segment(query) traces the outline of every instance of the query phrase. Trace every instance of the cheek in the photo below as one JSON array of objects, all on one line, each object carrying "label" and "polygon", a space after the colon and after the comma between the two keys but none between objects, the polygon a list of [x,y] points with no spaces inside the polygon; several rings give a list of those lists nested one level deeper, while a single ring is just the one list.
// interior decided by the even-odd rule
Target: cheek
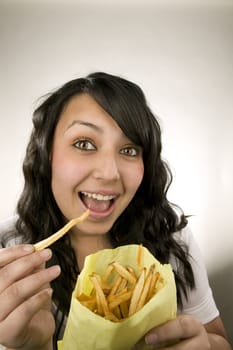
[{"label": "cheek", "polygon": [[135,194],[141,183],[144,175],[144,167],[143,163],[141,163],[139,164],[133,168],[133,171],[129,171],[131,172],[127,174],[127,186],[129,190],[132,194],[133,195]]},{"label": "cheek", "polygon": [[51,163],[52,169],[52,188],[53,192],[61,192],[68,188],[71,190],[73,189],[89,176],[90,169],[91,163],[81,159],[77,159],[71,152],[61,152],[57,149],[53,154]]},{"label": "cheek", "polygon": [[77,162],[71,161],[69,157],[64,156],[64,154],[60,154],[59,152],[54,152],[52,159],[51,165],[52,169],[52,188],[58,190],[59,187],[65,187],[72,186],[76,180],[77,176],[77,174],[79,174]]}]

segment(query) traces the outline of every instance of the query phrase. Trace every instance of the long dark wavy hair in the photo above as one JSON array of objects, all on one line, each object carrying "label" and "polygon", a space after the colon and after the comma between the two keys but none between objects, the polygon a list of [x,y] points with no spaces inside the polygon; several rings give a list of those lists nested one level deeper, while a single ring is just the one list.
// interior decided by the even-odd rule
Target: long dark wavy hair
[{"label": "long dark wavy hair", "polygon": [[[138,85],[123,78],[101,72],[89,74],[86,78],[75,79],[67,83],[48,96],[35,111],[33,117],[33,128],[27,149],[23,165],[25,184],[17,208],[19,216],[16,225],[18,233],[23,236],[25,241],[34,243],[48,236],[57,230],[64,224],[62,215],[55,201],[51,188],[51,170],[50,157],[54,132],[59,119],[64,108],[72,97],[86,92],[114,119],[127,137],[143,148],[144,178],[132,201],[115,223],[109,232],[113,247],[134,243],[142,243],[162,263],[168,263],[171,256],[176,259],[178,269],[174,271],[177,289],[177,299],[180,306],[182,302],[182,295],[187,298],[188,290],[194,288],[194,278],[186,245],[181,246],[174,237],[174,233],[180,230],[186,226],[187,220],[181,209],[171,204],[167,198],[167,192],[172,181],[172,175],[166,163],[161,158],[161,130],[157,119],[150,109],[145,98],[144,94]],[[67,314],[70,306],[71,294],[79,272],[74,252],[70,243],[69,236],[67,235],[52,246],[53,257],[49,264],[59,263],[62,271],[61,276],[52,283],[54,291],[53,299],[62,313]]]}]

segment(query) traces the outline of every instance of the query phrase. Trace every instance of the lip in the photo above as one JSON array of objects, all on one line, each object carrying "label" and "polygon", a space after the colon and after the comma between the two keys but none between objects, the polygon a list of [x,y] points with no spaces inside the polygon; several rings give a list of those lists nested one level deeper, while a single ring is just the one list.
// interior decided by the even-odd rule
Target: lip
[{"label": "lip", "polygon": [[[119,193],[114,192],[105,190],[97,191],[84,191],[86,190],[78,192],[79,201],[80,200],[82,204],[82,206],[86,209],[84,210],[89,209],[90,211],[89,218],[98,219],[104,219],[109,217],[114,212],[118,198],[119,198]],[[111,206],[106,210],[102,212],[97,212],[92,209],[87,207],[83,201],[81,200],[80,193],[82,193],[83,192],[87,192],[91,194],[99,194],[103,196],[113,196],[115,197],[111,204]]]}]

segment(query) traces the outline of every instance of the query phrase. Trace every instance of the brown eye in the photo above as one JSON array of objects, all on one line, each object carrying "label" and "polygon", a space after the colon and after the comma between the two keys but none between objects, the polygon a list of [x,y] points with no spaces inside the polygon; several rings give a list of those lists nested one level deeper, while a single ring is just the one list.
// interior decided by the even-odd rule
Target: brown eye
[{"label": "brown eye", "polygon": [[138,149],[135,147],[127,147],[123,148],[120,152],[121,154],[132,157],[137,157],[140,153],[139,149]]},{"label": "brown eye", "polygon": [[83,139],[84,140],[79,140],[76,142],[75,142],[74,146],[79,149],[81,150],[88,151],[95,150],[96,148],[95,146],[91,141]]}]

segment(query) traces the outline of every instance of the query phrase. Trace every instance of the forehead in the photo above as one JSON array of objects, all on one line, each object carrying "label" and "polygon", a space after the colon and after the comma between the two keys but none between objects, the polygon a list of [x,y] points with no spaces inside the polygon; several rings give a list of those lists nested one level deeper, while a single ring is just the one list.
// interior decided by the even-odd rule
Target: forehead
[{"label": "forehead", "polygon": [[83,94],[76,95],[74,96],[68,101],[61,114],[62,118],[65,115],[70,115],[71,117],[76,115],[79,114],[85,114],[89,112],[93,112],[98,113],[98,112],[105,113],[107,114],[97,102],[90,95],[86,93],[81,93]]},{"label": "forehead", "polygon": [[89,123],[97,126],[95,127],[101,129],[103,128],[110,127],[116,129],[122,133],[122,131],[118,125],[115,121],[90,95],[86,93],[83,93],[72,97],[67,103],[62,112],[56,128],[65,130],[72,127],[74,125],[80,123],[80,124]]}]

